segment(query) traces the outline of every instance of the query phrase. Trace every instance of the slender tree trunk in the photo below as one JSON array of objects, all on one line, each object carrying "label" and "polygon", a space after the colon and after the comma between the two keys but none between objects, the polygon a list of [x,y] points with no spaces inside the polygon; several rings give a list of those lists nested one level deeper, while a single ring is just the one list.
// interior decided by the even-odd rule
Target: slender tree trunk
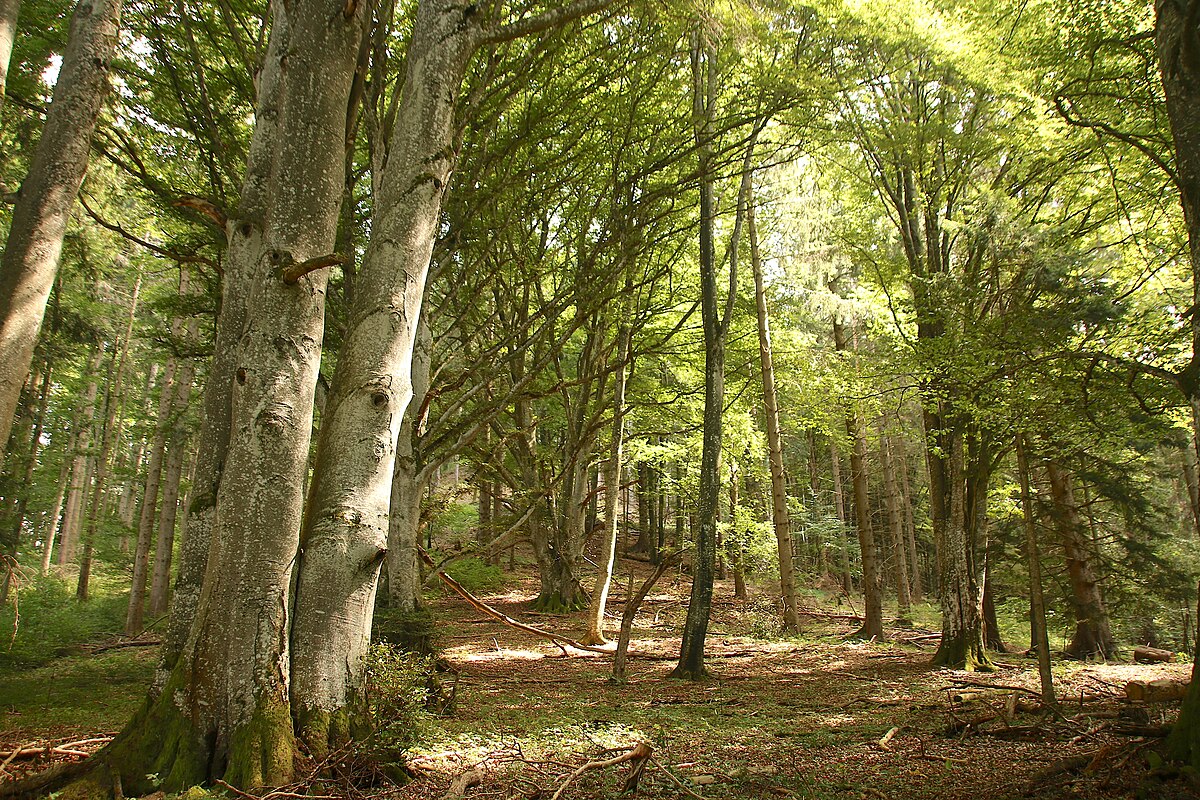
[{"label": "slender tree trunk", "polygon": [[[45,536],[39,574],[43,576],[47,575],[50,569],[54,552],[54,545],[60,526],[60,520],[70,479],[72,462],[71,454],[74,450],[76,445],[76,432],[77,426],[73,424],[69,436],[67,447],[63,454],[63,458],[57,483],[58,489],[55,502],[48,519],[47,532]],[[81,414],[77,409],[75,416],[77,422]]]},{"label": "slender tree trunk", "polygon": [[[134,550],[132,582],[125,626],[126,636],[137,636],[143,628],[145,599],[150,563],[150,552],[154,539],[154,529],[158,514],[158,504],[167,438],[171,427],[171,416],[177,390],[176,374],[179,370],[179,365],[175,357],[171,357],[164,370],[164,378],[161,385],[154,436],[150,444],[146,475],[138,521],[136,545]],[[175,328],[176,335],[179,327],[176,323]]]},{"label": "slender tree trunk", "polygon": [[1032,497],[1029,484],[1029,471],[1025,451],[1023,435],[1018,434],[1016,444],[1017,465],[1026,542],[1026,552],[1029,568],[1031,599],[1030,615],[1031,639],[1037,653],[1040,683],[1043,702],[1051,706],[1057,703],[1053,683],[1041,570],[1041,562],[1037,538],[1036,522],[1033,514]]},{"label": "slender tree trunk", "polygon": [[99,374],[104,354],[104,346],[98,343],[94,348],[87,372],[90,378],[84,397],[76,434],[74,438],[75,446],[71,476],[61,533],[57,564],[65,566],[75,560],[81,529],[83,507],[89,475],[89,457],[95,413],[95,406],[99,390]]},{"label": "slender tree trunk", "polygon": [[429,390],[432,349],[431,332],[423,319],[419,325],[411,363],[412,384],[415,402],[410,402],[397,436],[396,453],[392,482],[387,548],[389,606],[402,613],[412,613],[419,609],[422,601],[418,549],[420,541],[420,519],[421,501],[428,479],[420,461],[415,431],[418,422],[415,418]]},{"label": "slender tree trunk", "polygon": [[735,599],[742,600],[747,599],[747,590],[744,572],[743,557],[744,545],[741,532],[737,527],[737,517],[740,497],[739,493],[741,477],[737,462],[731,460],[730,471],[730,493],[729,538],[726,542],[726,551],[729,555],[730,567],[733,575]]},{"label": "slender tree trunk", "polygon": [[841,476],[840,455],[836,443],[831,440],[830,447],[831,470],[836,514],[840,525],[840,545],[841,579],[843,591],[848,595],[853,591],[853,585],[851,567],[850,545],[845,504],[845,495]]},{"label": "slender tree trunk", "polygon": [[26,377],[53,283],[70,213],[87,168],[92,134],[108,89],[108,68],[115,48],[122,0],[80,0],[74,11],[63,61],[39,142],[17,197],[0,267],[0,442],[7,442],[20,391]]},{"label": "slender tree trunk", "polygon": [[89,597],[90,573],[95,541],[105,506],[105,494],[108,488],[109,466],[112,447],[119,429],[119,412],[123,406],[125,374],[135,318],[140,298],[141,278],[140,273],[133,289],[125,330],[122,335],[119,352],[115,356],[110,372],[111,384],[106,388],[105,415],[101,432],[101,447],[96,459],[96,470],[92,501],[83,542],[84,547],[77,587],[77,600],[86,601]]},{"label": "slender tree trunk", "polygon": [[[868,485],[865,462],[866,442],[859,416],[856,410],[848,410],[845,419],[845,427],[851,443],[851,473],[854,501],[855,521],[859,540],[862,563],[864,603],[864,620],[860,629],[853,635],[858,638],[873,639],[883,639],[882,606],[882,586],[874,534],[871,522]],[[835,317],[833,327],[836,351],[841,352],[847,351],[847,339],[841,322]]]},{"label": "slender tree trunk", "polygon": [[909,585],[907,553],[904,531],[904,522],[900,507],[901,502],[896,479],[890,438],[885,434],[881,434],[881,460],[885,481],[885,497],[890,527],[892,548],[895,556],[895,580],[898,602],[898,618],[904,622],[910,619],[912,600]]},{"label": "slender tree trunk", "polygon": [[[602,644],[606,642],[604,634],[604,617],[615,564],[618,534],[617,517],[618,498],[624,438],[624,414],[626,383],[626,368],[631,342],[631,333],[626,310],[617,334],[618,340],[617,357],[614,381],[612,435],[604,475],[605,497],[605,509],[603,535],[600,548],[600,558],[587,617],[588,629],[584,642],[590,644]],[[630,289],[627,282],[626,291]]]},{"label": "slender tree trunk", "polygon": [[[161,506],[158,519],[158,531],[155,546],[148,610],[152,615],[166,614],[168,607],[171,566],[174,552],[175,533],[180,491],[188,434],[184,416],[190,404],[195,372],[193,363],[188,359],[182,364],[177,377],[175,394],[171,409],[171,433],[167,449],[167,460],[164,476],[161,481]],[[189,342],[194,338],[195,326],[189,325]]]},{"label": "slender tree trunk", "polygon": [[7,603],[16,566],[17,568],[20,545],[22,539],[28,503],[28,494],[33,485],[37,461],[48,403],[52,369],[48,362],[39,376],[37,394],[37,403],[34,415],[32,432],[24,466],[22,487],[16,503],[9,545],[9,554],[11,559],[0,589],[0,605]]},{"label": "slender tree trunk", "polygon": [[[747,204],[747,223],[754,280],[759,348],[772,494],[772,516],[780,574],[780,592],[783,602],[783,626],[786,633],[795,634],[800,632],[793,544],[791,531],[779,420],[779,412],[773,363],[770,327],[755,217],[755,204],[752,197]],[[823,567],[824,544],[818,543],[820,561]]]},{"label": "slender tree trunk", "polygon": [[914,603],[921,603],[923,599],[923,583],[921,573],[920,551],[917,546],[915,521],[913,511],[913,498],[908,477],[907,458],[903,437],[898,437],[894,440],[896,447],[895,457],[899,464],[894,466],[894,471],[898,473],[900,479],[901,499],[906,531],[907,559],[911,573],[911,598]]},{"label": "slender tree trunk", "polygon": [[[0,106],[2,106],[6,91],[7,74],[8,74],[19,15],[20,0],[0,0]],[[0,117],[4,113],[0,109]]]}]

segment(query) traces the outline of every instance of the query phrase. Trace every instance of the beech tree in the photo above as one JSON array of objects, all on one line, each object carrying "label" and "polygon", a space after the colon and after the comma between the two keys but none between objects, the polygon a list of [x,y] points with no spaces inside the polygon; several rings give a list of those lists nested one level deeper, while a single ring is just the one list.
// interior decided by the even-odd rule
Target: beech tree
[{"label": "beech tree", "polygon": [[80,0],[73,13],[69,41],[37,150],[21,186],[0,265],[0,442],[7,443],[20,392],[26,377],[57,269],[67,222],[88,165],[91,137],[108,89],[108,65],[113,56],[122,0]]}]

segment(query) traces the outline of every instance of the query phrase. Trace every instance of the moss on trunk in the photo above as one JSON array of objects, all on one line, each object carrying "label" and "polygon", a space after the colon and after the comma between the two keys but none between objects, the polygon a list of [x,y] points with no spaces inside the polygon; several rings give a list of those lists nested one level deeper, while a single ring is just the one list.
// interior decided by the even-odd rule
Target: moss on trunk
[{"label": "moss on trunk", "polygon": [[990,672],[994,670],[994,665],[988,657],[982,645],[982,636],[980,631],[964,631],[954,636],[943,639],[934,656],[932,664],[936,666],[969,671]]},{"label": "moss on trunk", "polygon": [[254,788],[285,785],[292,781],[296,748],[289,703],[277,700],[261,700],[249,722],[234,729],[230,734],[224,780],[234,786],[241,788]]}]

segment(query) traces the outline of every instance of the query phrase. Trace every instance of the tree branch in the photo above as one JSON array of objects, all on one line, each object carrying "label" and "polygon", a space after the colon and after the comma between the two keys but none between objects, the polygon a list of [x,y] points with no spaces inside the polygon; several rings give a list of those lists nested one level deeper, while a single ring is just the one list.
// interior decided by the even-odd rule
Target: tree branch
[{"label": "tree branch", "polygon": [[511,23],[481,30],[477,39],[477,45],[501,43],[548,30],[603,9],[613,4],[615,0],[578,0],[565,6],[531,17],[527,17]]}]

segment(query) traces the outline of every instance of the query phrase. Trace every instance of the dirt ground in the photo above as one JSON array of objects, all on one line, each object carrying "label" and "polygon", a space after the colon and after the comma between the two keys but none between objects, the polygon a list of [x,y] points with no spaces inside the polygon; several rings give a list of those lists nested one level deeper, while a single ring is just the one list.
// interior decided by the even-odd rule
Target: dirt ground
[{"label": "dirt ground", "polygon": [[[707,650],[710,679],[699,684],[671,679],[689,584],[687,575],[668,574],[643,605],[636,622],[625,684],[610,682],[612,657],[559,646],[490,618],[449,592],[433,597],[437,643],[449,667],[445,692],[453,694],[453,713],[424,722],[422,745],[406,753],[412,781],[400,787],[380,778],[374,786],[322,780],[265,797],[523,798],[544,800],[628,797],[633,766],[639,767],[635,792],[643,798],[870,798],[874,800],[978,798],[1200,798],[1188,776],[1158,777],[1156,749],[1179,704],[1136,706],[1123,700],[1127,680],[1188,679],[1190,664],[1148,665],[1056,663],[1055,682],[1061,705],[1053,715],[1036,703],[1037,663],[1018,654],[1000,655],[993,674],[955,672],[930,667],[936,632],[892,626],[887,643],[845,639],[856,627],[847,607],[809,609],[802,637],[784,640],[773,634],[776,617],[764,587],[747,602],[732,599],[732,586],[719,582]],[[528,610],[537,585],[528,580],[480,599],[523,622],[575,638],[582,634],[581,616],[537,615]],[[0,733],[0,753],[33,743],[62,745],[110,733],[59,723],[43,725],[29,715]],[[624,560],[609,611],[621,614],[628,569],[640,580],[650,567]],[[23,758],[4,764],[10,776],[25,771]],[[87,753],[100,745],[89,741],[66,749]],[[580,769],[610,759],[619,763]]]}]

